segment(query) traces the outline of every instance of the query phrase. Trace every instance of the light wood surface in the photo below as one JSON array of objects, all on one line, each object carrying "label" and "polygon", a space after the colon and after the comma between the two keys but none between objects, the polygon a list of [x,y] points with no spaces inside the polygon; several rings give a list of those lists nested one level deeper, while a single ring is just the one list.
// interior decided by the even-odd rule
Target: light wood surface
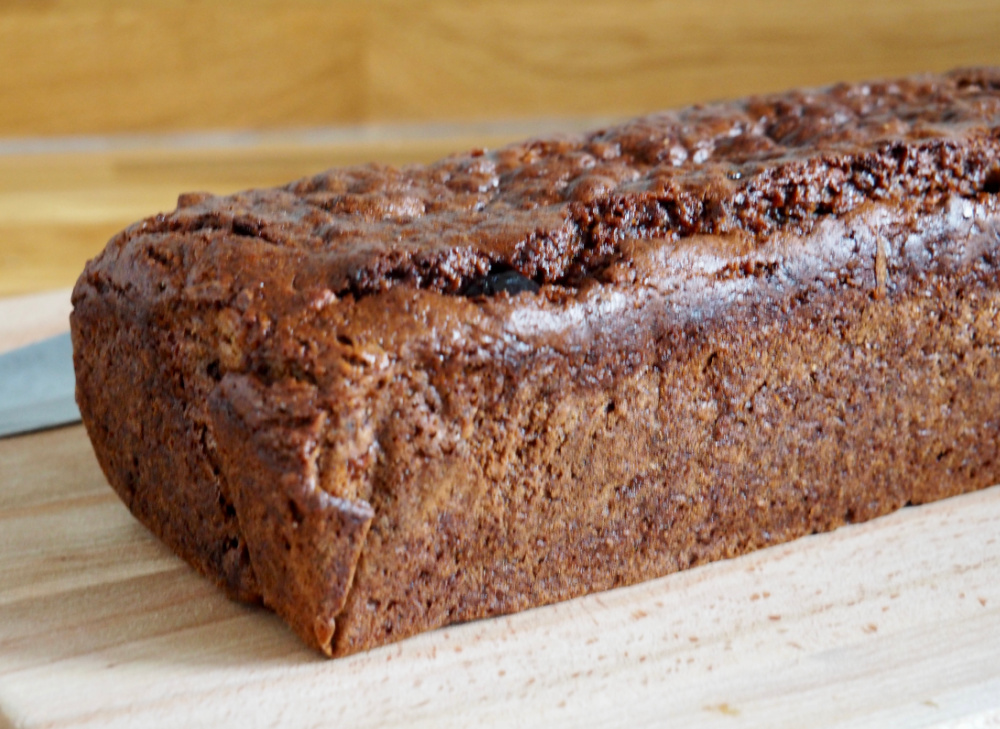
[{"label": "light wood surface", "polygon": [[58,290],[10,298],[0,304],[0,353],[29,344],[34,341],[67,331],[69,316],[72,309],[69,289]]},{"label": "light wood surface", "polygon": [[[173,556],[134,521],[106,485],[81,426],[0,441],[0,727],[250,727],[281,726],[422,727],[514,726],[523,727],[993,727],[1000,726],[1000,487],[938,503],[639,585],[503,618],[436,631],[369,653],[329,662],[308,650],[274,615],[230,602]],[[36,326],[51,327],[64,320],[66,301],[52,295],[35,300]],[[9,321],[20,301],[0,301],[0,321]]]},{"label": "light wood surface", "polygon": [[1000,11],[995,0],[755,0],[640,0],[626,3],[601,0],[219,0],[207,4],[161,0],[0,0],[0,137],[147,131],[306,127],[403,120],[484,120],[565,115],[622,115],[720,97],[889,74],[936,71],[960,65],[1000,64]]}]

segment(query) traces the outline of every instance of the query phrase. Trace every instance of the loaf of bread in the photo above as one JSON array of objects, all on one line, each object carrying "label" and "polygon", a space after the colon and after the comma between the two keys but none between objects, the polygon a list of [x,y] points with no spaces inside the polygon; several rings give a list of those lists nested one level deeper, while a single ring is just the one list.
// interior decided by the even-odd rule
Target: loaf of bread
[{"label": "loaf of bread", "polygon": [[228,195],[182,194],[174,212],[149,218],[116,235],[81,275],[73,295],[72,329],[81,413],[107,478],[135,516],[194,567],[239,599],[262,602],[282,616],[305,641],[331,656],[349,654],[452,623],[508,613],[664,574],[1000,482],[1000,70],[980,69],[764,97],[659,113],[584,135],[537,140],[401,169],[377,165],[336,169],[279,188]]}]

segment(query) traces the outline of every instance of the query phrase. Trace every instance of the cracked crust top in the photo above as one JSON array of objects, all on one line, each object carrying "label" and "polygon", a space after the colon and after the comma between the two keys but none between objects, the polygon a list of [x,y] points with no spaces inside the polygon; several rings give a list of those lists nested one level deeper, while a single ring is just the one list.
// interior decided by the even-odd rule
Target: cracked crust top
[{"label": "cracked crust top", "polygon": [[947,195],[1000,191],[1000,70],[978,69],[878,83],[843,85],[658,113],[584,135],[531,141],[490,152],[476,150],[429,165],[397,168],[373,165],[336,169],[274,189],[249,191],[226,197],[197,194],[181,195],[176,212],[151,218],[129,229],[118,243],[148,244],[154,257],[160,241],[184,235],[193,240],[220,232],[286,249],[309,261],[297,284],[310,277],[338,295],[365,296],[402,283],[446,293],[459,293],[489,271],[515,270],[538,283],[577,286],[627,257],[622,241],[651,238],[669,241],[700,234],[746,236],[759,241],[778,231],[807,232],[821,218],[845,214],[867,201],[918,199],[930,207]]}]

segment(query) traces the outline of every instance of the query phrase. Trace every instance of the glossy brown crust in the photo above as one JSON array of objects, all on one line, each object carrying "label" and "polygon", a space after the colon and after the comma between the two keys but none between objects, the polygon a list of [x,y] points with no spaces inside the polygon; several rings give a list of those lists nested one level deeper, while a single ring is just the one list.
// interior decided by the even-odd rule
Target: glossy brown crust
[{"label": "glossy brown crust", "polygon": [[[81,410],[108,479],[137,516],[197,568],[243,599],[264,601],[307,641],[333,656],[354,652],[448,623],[508,612],[640,580],[993,483],[1000,477],[1000,393],[998,259],[1000,244],[1000,71],[977,70],[770,97],[659,114],[581,137],[538,141],[401,170],[379,167],[337,169],[277,190],[252,191],[225,198],[183,195],[176,212],[148,219],[119,234],[86,269],[74,293],[73,330]],[[542,286],[537,293],[462,296],[481,276],[515,270]]]},{"label": "glossy brown crust", "polygon": [[302,284],[321,285],[338,294],[368,295],[401,283],[452,293],[495,266],[509,266],[542,283],[579,283],[621,257],[620,242],[632,238],[676,239],[696,234],[747,233],[758,239],[783,229],[805,234],[822,217],[843,214],[867,202],[920,198],[931,206],[952,192],[968,195],[1000,187],[997,169],[1000,74],[991,69],[889,82],[841,86],[655,114],[588,135],[525,142],[490,153],[475,151],[430,165],[398,169],[376,166],[335,169],[276,190],[252,191],[221,199],[203,195],[182,195],[177,212],[145,221],[125,235],[220,233],[252,237],[311,263],[298,274]]}]

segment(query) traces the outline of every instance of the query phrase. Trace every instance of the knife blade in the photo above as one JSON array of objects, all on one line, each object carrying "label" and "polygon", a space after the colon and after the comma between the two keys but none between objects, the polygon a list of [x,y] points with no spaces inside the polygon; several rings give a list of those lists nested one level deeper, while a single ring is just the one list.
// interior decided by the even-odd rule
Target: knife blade
[{"label": "knife blade", "polygon": [[78,422],[80,414],[75,401],[75,376],[72,357],[72,347],[69,332],[0,355],[0,438]]}]

